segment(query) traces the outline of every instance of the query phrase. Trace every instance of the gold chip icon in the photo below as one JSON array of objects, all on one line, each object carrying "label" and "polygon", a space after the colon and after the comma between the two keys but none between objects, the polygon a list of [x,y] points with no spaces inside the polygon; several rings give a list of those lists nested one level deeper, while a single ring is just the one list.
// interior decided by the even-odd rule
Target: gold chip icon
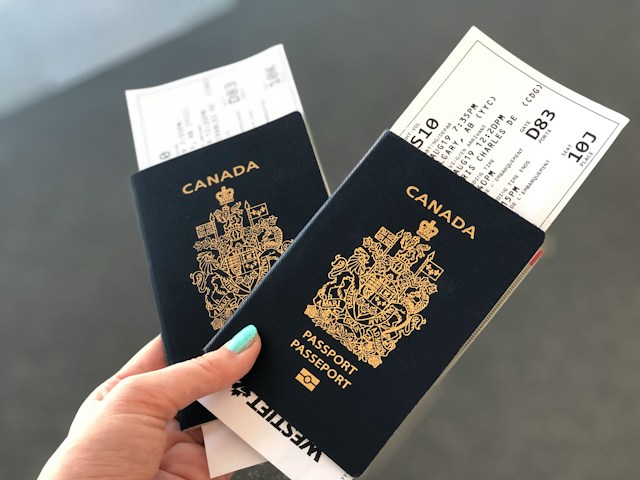
[{"label": "gold chip icon", "polygon": [[310,391],[313,391],[318,384],[319,384],[320,380],[305,368],[302,368],[299,373],[295,377],[297,381]]}]

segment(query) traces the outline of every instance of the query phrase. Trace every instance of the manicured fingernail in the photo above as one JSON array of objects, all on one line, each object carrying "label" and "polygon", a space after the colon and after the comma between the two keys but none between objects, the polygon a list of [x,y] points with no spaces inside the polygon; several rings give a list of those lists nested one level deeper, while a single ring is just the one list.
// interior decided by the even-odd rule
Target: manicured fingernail
[{"label": "manicured fingernail", "polygon": [[224,345],[227,349],[235,353],[239,353],[243,351],[249,347],[255,338],[257,334],[257,328],[253,325],[249,325],[245,327]]}]

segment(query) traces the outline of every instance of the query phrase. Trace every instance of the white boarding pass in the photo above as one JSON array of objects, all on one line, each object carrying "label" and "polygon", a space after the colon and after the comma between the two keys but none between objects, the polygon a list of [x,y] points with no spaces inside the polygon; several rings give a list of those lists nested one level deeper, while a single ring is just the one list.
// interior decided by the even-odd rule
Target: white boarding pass
[{"label": "white boarding pass", "polygon": [[444,165],[539,228],[546,230],[602,157],[628,121],[625,117],[566,88],[528,66],[474,27],[467,34],[392,127],[391,131]]},{"label": "white boarding pass", "polygon": [[144,169],[252,129],[296,111],[302,112],[302,107],[289,65],[282,45],[277,45],[239,62],[154,87],[127,91],[126,96],[139,170]]}]

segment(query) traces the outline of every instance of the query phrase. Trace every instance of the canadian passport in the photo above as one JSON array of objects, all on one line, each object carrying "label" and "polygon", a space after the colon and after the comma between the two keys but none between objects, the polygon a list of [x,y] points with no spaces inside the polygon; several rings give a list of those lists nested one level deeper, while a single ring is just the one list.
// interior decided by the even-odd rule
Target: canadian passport
[{"label": "canadian passport", "polygon": [[313,442],[319,449],[352,476],[360,475],[406,416],[461,351],[541,246],[545,233],[391,132],[385,132],[345,181],[306,226],[258,286],[204,350],[216,349],[246,325],[255,324],[261,336],[263,348],[255,365],[242,384]]},{"label": "canadian passport", "polygon": [[[161,324],[163,340],[168,363],[176,363],[202,354],[202,346],[224,323],[274,264],[291,245],[294,238],[327,198],[327,190],[301,114],[295,112],[257,128],[144,170],[132,176],[132,186]],[[197,402],[179,413],[178,417],[183,430],[215,418]]]}]

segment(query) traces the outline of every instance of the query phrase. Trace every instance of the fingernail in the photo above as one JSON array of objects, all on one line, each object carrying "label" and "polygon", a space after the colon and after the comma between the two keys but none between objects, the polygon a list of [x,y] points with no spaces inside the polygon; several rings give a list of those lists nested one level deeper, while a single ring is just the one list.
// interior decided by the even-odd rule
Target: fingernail
[{"label": "fingernail", "polygon": [[257,334],[257,328],[253,325],[249,325],[245,327],[224,345],[227,349],[235,353],[239,353],[243,351],[249,347],[255,338]]}]

